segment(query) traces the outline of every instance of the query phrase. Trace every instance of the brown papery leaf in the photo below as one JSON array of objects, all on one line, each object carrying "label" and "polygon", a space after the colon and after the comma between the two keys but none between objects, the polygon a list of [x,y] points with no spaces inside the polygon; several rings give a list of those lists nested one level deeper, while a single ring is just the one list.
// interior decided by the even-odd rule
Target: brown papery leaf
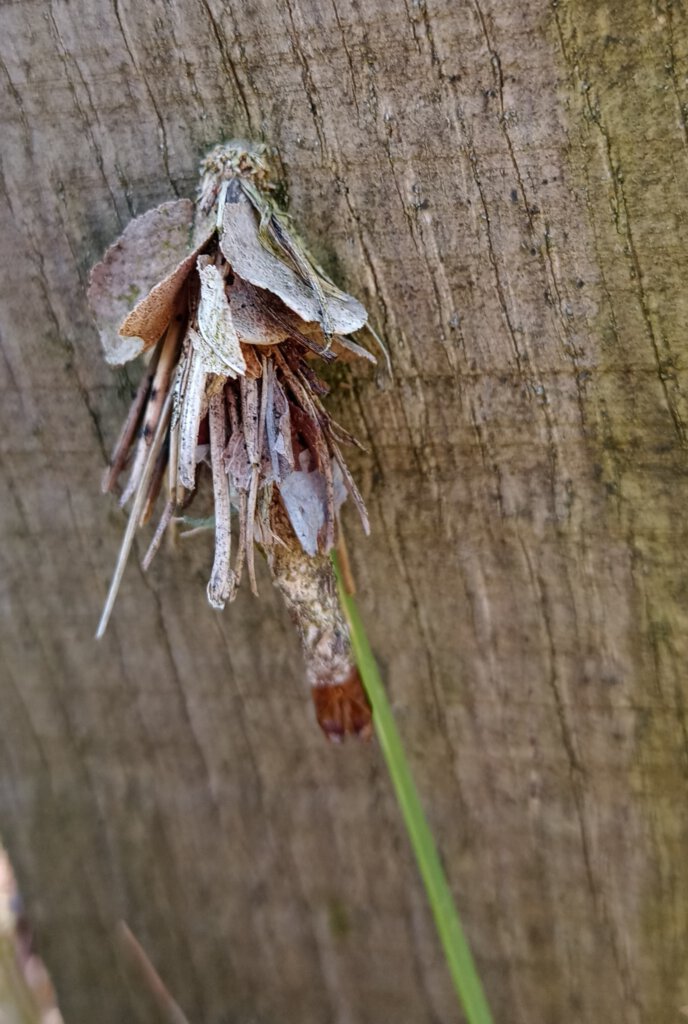
[{"label": "brown papery leaf", "polygon": [[192,252],[176,265],[172,271],[154,286],[148,294],[138,303],[121,324],[119,334],[124,337],[136,339],[140,344],[138,352],[142,352],[156,344],[173,315],[176,299],[187,277],[194,266],[203,246]]},{"label": "brown papery leaf", "polygon": [[[326,476],[317,470],[308,468],[310,456],[309,452],[302,452],[300,458],[302,468],[292,472],[282,479],[280,486],[280,493],[293,530],[303,550],[310,556],[315,556],[319,550],[319,538],[327,521],[328,501]],[[341,473],[337,466],[337,478],[333,501],[335,515],[346,497],[346,491],[342,482]]]},{"label": "brown papery leaf", "polygon": [[271,308],[271,304],[278,303],[285,315],[294,316],[279,300],[263,289],[258,288],[239,277],[235,277],[234,282],[228,287],[227,292],[235,326],[240,339],[243,343],[261,346],[268,346],[281,343],[294,334],[290,323],[281,322],[278,316]]},{"label": "brown papery leaf", "polygon": [[[124,337],[119,333],[120,324],[128,319],[132,304],[148,293],[159,282],[175,271],[188,249],[190,233],[194,215],[194,205],[190,200],[183,199],[162,204],[134,219],[91,272],[88,294],[89,303],[94,313],[106,359],[114,365],[130,361],[144,349],[142,336]],[[170,318],[170,313],[150,344],[157,342]]]}]

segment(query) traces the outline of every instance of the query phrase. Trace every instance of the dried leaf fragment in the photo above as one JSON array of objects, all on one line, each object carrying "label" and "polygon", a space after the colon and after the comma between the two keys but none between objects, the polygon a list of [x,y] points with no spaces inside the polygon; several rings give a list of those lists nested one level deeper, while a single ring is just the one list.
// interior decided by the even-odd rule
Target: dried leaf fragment
[{"label": "dried leaf fragment", "polygon": [[[128,319],[133,307],[159,283],[167,279],[187,256],[190,234],[194,218],[194,204],[188,198],[162,204],[131,221],[117,241],[109,248],[100,262],[94,266],[90,276],[88,299],[96,319],[105,356],[108,362],[115,364],[125,363],[136,357],[143,350],[144,344],[135,331],[126,339],[120,332],[120,326]],[[153,344],[157,341],[166,325],[166,321],[153,340]]]},{"label": "dried leaf fragment", "polygon": [[[283,301],[285,305],[305,321],[315,321],[322,324],[325,316],[321,301],[304,280],[287,265],[261,244],[256,216],[252,204],[242,195],[237,202],[225,204],[223,228],[220,244],[223,254],[237,275],[249,283],[272,292]],[[367,314],[363,306],[351,296],[337,294],[326,297],[326,313],[329,318],[330,333],[348,334],[361,328],[367,320]]]},{"label": "dried leaf fragment", "polygon": [[227,288],[228,298],[237,333],[242,343],[261,347],[271,345],[279,344],[298,333],[298,327],[284,322],[282,315],[286,310],[277,308],[278,300],[273,298],[270,293],[258,288],[237,276]]}]

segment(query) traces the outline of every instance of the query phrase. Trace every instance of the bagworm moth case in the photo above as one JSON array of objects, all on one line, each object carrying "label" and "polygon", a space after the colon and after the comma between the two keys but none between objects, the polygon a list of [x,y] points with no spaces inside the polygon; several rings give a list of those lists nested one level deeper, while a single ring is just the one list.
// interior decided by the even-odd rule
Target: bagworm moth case
[{"label": "bagworm moth case", "polygon": [[262,551],[300,634],[319,723],[330,738],[370,733],[370,711],[353,661],[347,625],[340,608],[329,554],[337,539],[339,509],[348,494],[356,504],[365,532],[369,530],[366,507],[343,457],[342,446],[357,442],[329,416],[322,400],[329,389],[313,370],[312,359],[375,358],[348,336],[366,324],[367,312],[357,300],[339,290],[311,260],[284,214],[277,209],[264,149],[236,141],[213,148],[202,163],[198,202],[183,199],[166,203],[133,220],[92,271],[89,295],[107,360],[118,365],[143,354],[148,361],[104,479],[104,490],[116,490],[120,476],[127,472],[119,503],[131,505],[119,558],[97,633],[104,635],[135,534],[161,505],[159,520],[143,564],[147,569],[166,531],[188,507],[196,491],[200,472],[210,474],[214,507],[215,554],[207,590],[208,601],[218,610],[233,599],[245,571],[256,594],[255,548]]}]

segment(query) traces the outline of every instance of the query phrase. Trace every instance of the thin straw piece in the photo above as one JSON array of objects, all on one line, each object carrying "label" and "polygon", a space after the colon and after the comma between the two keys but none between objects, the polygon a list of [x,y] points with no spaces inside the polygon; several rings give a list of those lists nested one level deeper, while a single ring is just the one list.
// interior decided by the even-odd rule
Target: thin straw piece
[{"label": "thin straw piece", "polygon": [[167,393],[160,418],[148,453],[122,542],[117,562],[106,600],[96,633],[96,639],[101,639],[106,630],[114,605],[139,522],[147,497],[147,492],[159,450],[162,445],[169,422],[172,403],[172,388]]}]

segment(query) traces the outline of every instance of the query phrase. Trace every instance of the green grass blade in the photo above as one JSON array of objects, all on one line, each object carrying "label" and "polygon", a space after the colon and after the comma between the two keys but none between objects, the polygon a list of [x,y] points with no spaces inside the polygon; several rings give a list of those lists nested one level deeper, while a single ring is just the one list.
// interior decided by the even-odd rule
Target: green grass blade
[{"label": "green grass blade", "polygon": [[468,1024],[492,1024],[492,1018],[483,990],[438,854],[432,833],[426,819],[388,699],[355,602],[343,587],[339,567],[335,562],[341,600],[349,623],[353,649],[361,677],[372,707],[375,727],[399,803],[406,828],[419,868],[441,941],[448,967]]}]

